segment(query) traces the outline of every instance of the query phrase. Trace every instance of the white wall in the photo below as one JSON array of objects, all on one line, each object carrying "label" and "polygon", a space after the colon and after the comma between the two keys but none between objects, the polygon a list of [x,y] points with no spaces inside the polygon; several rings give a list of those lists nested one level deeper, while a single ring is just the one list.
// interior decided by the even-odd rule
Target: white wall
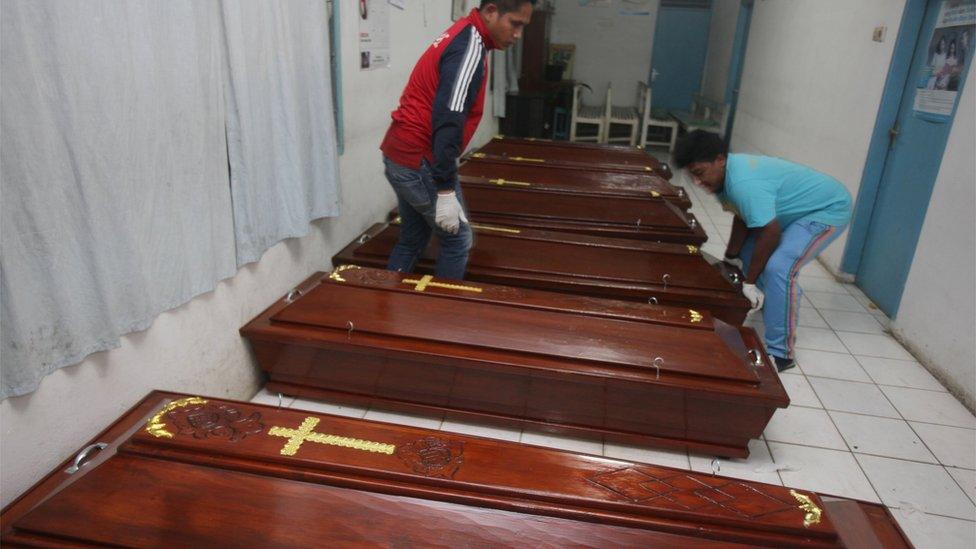
[{"label": "white wall", "polygon": [[[579,0],[555,0],[552,4],[555,9],[550,28],[550,43],[570,43],[576,45],[574,65],[572,79],[587,83],[593,90],[592,96],[587,92],[583,100],[590,104],[602,104],[609,83],[613,83],[613,104],[620,106],[636,106],[637,82],[646,81],[649,75],[653,40],[659,2],[655,0],[611,0],[609,6],[581,6]],[[648,15],[621,15],[621,11],[636,12],[648,12]]]},{"label": "white wall", "polygon": [[729,68],[736,31],[740,7],[740,0],[716,0],[713,4],[708,41],[708,47],[703,74],[701,88],[701,94],[708,98],[718,101],[724,102],[729,74]]},{"label": "white wall", "polygon": [[[391,7],[392,67],[363,73],[359,69],[356,11],[344,3],[342,15],[342,78],[345,114],[345,152],[340,160],[341,216],[312,223],[309,236],[287,240],[271,248],[259,262],[243,267],[233,278],[224,281],[213,291],[159,316],[148,330],[123,337],[121,348],[89,356],[83,363],[57,371],[43,380],[36,393],[0,401],[0,507],[7,504],[153,388],[238,399],[249,399],[264,381],[246,343],[236,331],[297,283],[318,270],[329,269],[331,256],[371,224],[382,219],[396,201],[383,176],[379,145],[413,64],[429,43],[450,25],[450,5],[444,1],[408,2],[405,12]],[[472,145],[477,145],[497,132],[497,120],[493,118],[490,101],[486,101],[484,118]]]},{"label": "white wall", "polygon": [[897,317],[892,326],[893,331],[971,410],[976,408],[976,315],[976,197],[976,164],[973,154],[976,149],[976,82],[970,69],[943,157]]},{"label": "white wall", "polygon": [[[758,1],[754,7],[731,145],[733,151],[758,153],[786,158],[812,167],[839,179],[856,198],[904,4],[903,0],[792,0],[779,2]],[[821,256],[829,269],[838,272],[848,233],[844,232]],[[887,38],[881,43],[872,41],[873,28],[880,25],[888,26]]]}]

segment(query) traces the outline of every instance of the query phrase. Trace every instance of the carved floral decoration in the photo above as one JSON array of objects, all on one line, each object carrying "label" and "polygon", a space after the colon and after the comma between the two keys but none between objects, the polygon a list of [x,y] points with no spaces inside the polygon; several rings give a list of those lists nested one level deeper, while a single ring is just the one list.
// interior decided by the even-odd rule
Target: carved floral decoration
[{"label": "carved floral decoration", "polygon": [[452,478],[463,462],[463,442],[452,440],[446,440],[430,436],[399,446],[396,451],[396,455],[415,472],[423,475],[440,478]]}]

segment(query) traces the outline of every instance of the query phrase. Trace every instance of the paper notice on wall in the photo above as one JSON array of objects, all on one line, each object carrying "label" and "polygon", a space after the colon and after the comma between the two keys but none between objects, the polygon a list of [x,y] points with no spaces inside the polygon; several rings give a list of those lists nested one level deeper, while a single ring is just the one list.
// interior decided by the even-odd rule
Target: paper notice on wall
[{"label": "paper notice on wall", "polygon": [[917,117],[940,122],[948,121],[954,110],[962,83],[973,55],[976,26],[976,0],[942,0],[939,13],[926,53],[927,62],[920,69],[916,82],[916,93],[914,103],[914,112]]},{"label": "paper notice on wall", "polygon": [[359,21],[360,69],[367,70],[390,67],[390,31],[389,4],[387,0],[357,0]]}]

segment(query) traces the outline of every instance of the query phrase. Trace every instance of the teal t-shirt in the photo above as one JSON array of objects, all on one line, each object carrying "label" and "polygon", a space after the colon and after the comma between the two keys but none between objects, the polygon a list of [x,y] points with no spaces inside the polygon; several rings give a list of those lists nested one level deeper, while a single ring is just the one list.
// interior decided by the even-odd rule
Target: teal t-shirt
[{"label": "teal t-shirt", "polygon": [[783,229],[803,217],[832,226],[844,226],[849,222],[851,213],[851,196],[845,187],[836,179],[807,167],[778,158],[743,154],[731,154],[727,156],[726,175],[723,191],[718,195],[719,200],[732,209],[751,228],[763,227],[776,218]]}]

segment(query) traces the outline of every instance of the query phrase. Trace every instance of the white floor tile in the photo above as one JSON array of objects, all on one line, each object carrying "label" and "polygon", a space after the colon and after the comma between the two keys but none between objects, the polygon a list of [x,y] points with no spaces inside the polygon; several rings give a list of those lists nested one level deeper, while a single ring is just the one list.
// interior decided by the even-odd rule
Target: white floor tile
[{"label": "white floor tile", "polygon": [[[717,463],[717,470],[715,474],[741,479],[778,485],[783,485],[777,472],[778,466],[773,462],[765,442],[754,438],[749,444],[750,456],[746,459],[719,459]],[[691,455],[690,459],[692,471],[711,473],[713,457],[705,456]]]},{"label": "white floor tile", "polygon": [[840,450],[848,450],[847,446],[825,410],[792,406],[788,408],[777,410],[764,431],[765,438],[771,442],[779,442],[805,445]]},{"label": "white floor tile", "polygon": [[886,386],[880,387],[906,420],[969,428],[976,428],[976,418],[960,403],[951,394],[946,393],[906,388]]},{"label": "white floor tile", "polygon": [[867,375],[853,356],[847,353],[838,353],[805,349],[797,349],[796,354],[797,362],[801,365],[805,374],[809,376],[823,377],[865,382],[872,382],[871,378]]},{"label": "white floor tile", "polygon": [[915,432],[934,454],[943,465],[972,469],[976,469],[976,430],[963,428],[913,422],[911,425]]},{"label": "white floor tile", "polygon": [[843,284],[831,278],[820,277],[806,274],[802,269],[799,278],[800,287],[806,292],[808,291],[821,292],[838,293],[846,295],[850,295],[848,291]]},{"label": "white floor tile", "polygon": [[835,310],[866,313],[868,311],[854,297],[846,293],[842,294],[827,292],[807,291],[803,293],[818,310]]},{"label": "white floor tile", "polygon": [[827,494],[880,503],[880,500],[858,464],[850,452],[771,442],[769,444],[774,460],[780,468],[780,473],[785,486]]},{"label": "white floor tile", "polygon": [[880,334],[884,333],[884,329],[881,324],[874,316],[868,313],[840,311],[832,310],[821,310],[820,313],[828,325],[834,330],[839,331]]},{"label": "white floor tile", "polygon": [[807,327],[827,329],[830,327],[821,315],[821,313],[812,307],[801,307],[798,313],[797,324],[800,327]]},{"label": "white floor tile", "polygon": [[441,425],[441,430],[462,434],[515,442],[518,442],[521,434],[521,429],[517,428],[508,428],[484,425],[471,422],[464,422],[445,419]]},{"label": "white floor tile", "polygon": [[917,549],[972,549],[976,544],[976,523],[964,520],[931,515],[911,509],[890,509],[893,515],[908,538]]},{"label": "white floor tile", "polygon": [[678,468],[687,470],[690,468],[689,459],[687,451],[670,451],[606,442],[603,451],[605,457]]},{"label": "white floor tile", "polygon": [[957,483],[974,503],[976,503],[976,471],[970,469],[966,469],[947,467],[946,469],[949,474],[955,479]]},{"label": "white floor tile", "polygon": [[251,403],[277,406],[280,404],[284,408],[290,407],[295,398],[284,394],[280,400],[277,392],[271,392],[264,388],[263,388],[249,400]]},{"label": "white floor tile", "polygon": [[834,279],[833,275],[816,260],[806,264],[801,271],[801,273],[812,277],[816,277]]},{"label": "white floor tile", "polygon": [[811,377],[807,379],[826,409],[854,413],[887,417],[898,418],[899,414],[888,401],[878,387],[872,384],[822,378]]},{"label": "white floor tile", "polygon": [[589,454],[598,455],[603,455],[603,445],[602,441],[587,439],[583,439],[534,431],[526,430],[521,434],[520,443],[560,449]]},{"label": "white floor tile", "polygon": [[913,356],[909,353],[892,337],[885,334],[879,335],[848,332],[836,332],[852,354],[857,355],[906,360],[914,360]]},{"label": "white floor tile", "polygon": [[292,403],[290,408],[296,410],[302,410],[343,416],[347,417],[362,418],[366,415],[367,409],[359,407],[347,406],[321,401],[296,398]]},{"label": "white floor tile", "polygon": [[937,460],[904,420],[868,416],[838,412],[829,412],[836,426],[845,440],[854,452],[901,459],[920,461],[936,464]]},{"label": "white floor tile", "polygon": [[944,387],[920,364],[914,361],[908,361],[875,357],[857,356],[856,359],[872,379],[879,384],[939,391],[945,391]]},{"label": "white floor tile", "polygon": [[779,377],[790,398],[790,406],[801,406],[817,408],[822,408],[822,406],[805,377],[802,374],[782,373]]},{"label": "white floor tile", "polygon": [[375,409],[371,409],[365,414],[364,419],[398,424],[436,430],[440,428],[443,420],[443,416],[435,416],[408,414]]},{"label": "white floor tile", "polygon": [[976,506],[942,466],[857,454],[856,458],[885,504],[891,507],[904,507],[908,505],[924,512],[969,520],[976,520]]},{"label": "white floor tile", "polygon": [[[797,328],[795,347],[799,348],[826,351],[844,353],[848,353],[847,349],[835,333],[829,329],[801,327]],[[800,310],[801,317],[807,312]]]}]

